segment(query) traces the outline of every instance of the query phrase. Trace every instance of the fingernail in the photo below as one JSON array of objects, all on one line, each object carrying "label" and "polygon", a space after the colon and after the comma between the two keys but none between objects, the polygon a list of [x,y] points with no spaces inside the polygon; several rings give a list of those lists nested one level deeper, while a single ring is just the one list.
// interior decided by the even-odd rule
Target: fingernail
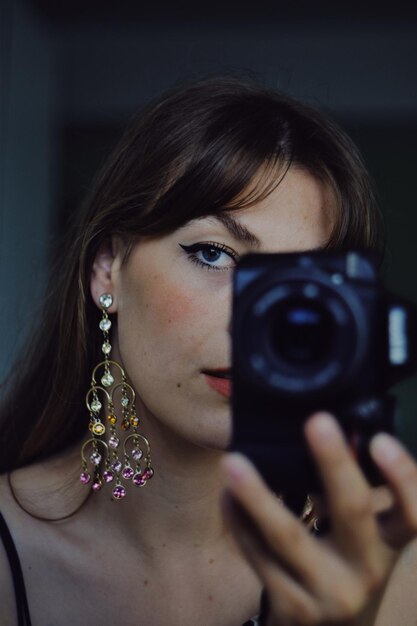
[{"label": "fingernail", "polygon": [[307,426],[315,438],[320,441],[320,443],[329,441],[334,442],[335,437],[339,436],[340,434],[334,419],[330,414],[324,413],[318,413],[312,417]]},{"label": "fingernail", "polygon": [[241,482],[249,475],[250,471],[249,462],[240,453],[228,453],[222,460],[222,466],[225,473],[226,484],[233,485]]},{"label": "fingernail", "polygon": [[390,463],[396,460],[400,456],[402,449],[399,443],[393,437],[386,433],[379,433],[372,438],[370,445],[370,452],[372,457],[377,461],[381,463],[387,462]]}]

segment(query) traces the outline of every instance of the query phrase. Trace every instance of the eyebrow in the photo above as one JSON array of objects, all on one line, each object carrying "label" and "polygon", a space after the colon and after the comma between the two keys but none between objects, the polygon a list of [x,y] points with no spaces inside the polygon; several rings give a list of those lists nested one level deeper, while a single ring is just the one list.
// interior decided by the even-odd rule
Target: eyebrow
[{"label": "eyebrow", "polygon": [[233,237],[238,240],[249,244],[254,247],[259,248],[261,244],[260,240],[249,230],[230,215],[223,213],[216,215],[211,215],[210,218],[214,219],[221,222]]}]

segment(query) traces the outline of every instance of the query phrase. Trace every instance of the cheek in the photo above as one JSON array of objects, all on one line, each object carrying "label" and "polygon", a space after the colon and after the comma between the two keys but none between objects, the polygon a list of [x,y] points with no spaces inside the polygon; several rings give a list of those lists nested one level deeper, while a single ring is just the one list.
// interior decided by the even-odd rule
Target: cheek
[{"label": "cheek", "polygon": [[195,294],[191,297],[188,290],[182,287],[160,279],[156,290],[150,290],[145,296],[147,320],[161,331],[172,329],[174,327],[177,331],[181,328],[193,327],[201,322],[201,317],[204,310],[204,301]]},{"label": "cheek", "polygon": [[154,295],[149,302],[149,310],[151,314],[158,323],[164,327],[172,324],[177,326],[190,323],[202,312],[202,305],[196,297],[191,297],[184,288],[170,284],[161,282],[159,293]]},{"label": "cheek", "polygon": [[137,342],[137,346],[142,348],[141,352],[146,351],[147,358],[151,358],[151,352],[155,357],[157,353],[167,355],[172,351],[179,353],[190,344],[203,339],[204,331],[203,321],[207,314],[207,301],[203,293],[193,290],[191,295],[189,286],[185,287],[184,282],[175,281],[160,274],[154,274],[147,280],[141,283],[139,288],[128,290],[133,296],[128,304],[129,312],[129,327]]}]

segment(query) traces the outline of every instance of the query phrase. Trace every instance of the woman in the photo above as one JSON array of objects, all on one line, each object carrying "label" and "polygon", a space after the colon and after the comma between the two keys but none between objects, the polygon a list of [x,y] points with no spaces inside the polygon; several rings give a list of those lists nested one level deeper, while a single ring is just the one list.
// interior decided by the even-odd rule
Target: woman
[{"label": "woman", "polygon": [[[23,581],[15,571],[17,606],[24,624],[62,626],[69,624],[241,625],[258,613],[262,588],[270,604],[262,619],[269,624],[398,623],[382,592],[399,552],[416,533],[417,513],[414,494],[417,484],[417,468],[402,447],[386,434],[375,437],[371,452],[392,489],[374,494],[348,451],[334,419],[322,413],[311,417],[306,424],[306,438],[323,478],[332,530],[325,542],[318,539],[269,491],[245,457],[223,453],[230,440],[229,333],[231,278],[235,261],[247,251],[280,252],[322,248],[380,247],[380,221],[364,165],[353,144],[335,125],[299,102],[249,83],[220,78],[176,88],[148,107],[132,125],[98,178],[53,273],[41,324],[30,349],[16,368],[1,414],[1,509],[22,563]],[[3,524],[3,537],[10,554],[1,553],[1,623],[8,626],[18,623],[10,565],[17,562]],[[391,522],[382,535],[375,514],[383,509]]]}]

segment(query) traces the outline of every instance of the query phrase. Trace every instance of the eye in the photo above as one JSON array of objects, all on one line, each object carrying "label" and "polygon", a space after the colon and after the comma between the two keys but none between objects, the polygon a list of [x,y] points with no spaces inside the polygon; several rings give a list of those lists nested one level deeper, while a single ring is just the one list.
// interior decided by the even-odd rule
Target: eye
[{"label": "eye", "polygon": [[227,270],[233,267],[238,256],[236,252],[225,245],[214,242],[202,242],[188,246],[179,244],[189,257],[191,261],[207,269],[222,270]]}]

